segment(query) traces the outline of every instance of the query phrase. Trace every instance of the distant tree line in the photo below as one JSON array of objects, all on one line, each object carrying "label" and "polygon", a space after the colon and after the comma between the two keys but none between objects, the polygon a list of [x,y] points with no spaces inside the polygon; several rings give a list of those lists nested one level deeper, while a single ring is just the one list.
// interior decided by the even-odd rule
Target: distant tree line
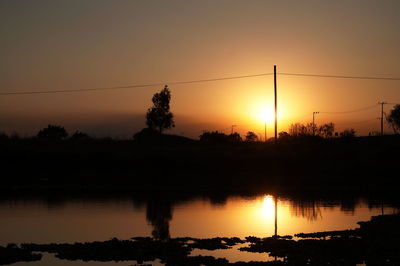
[{"label": "distant tree line", "polygon": [[[62,140],[68,138],[69,135],[65,128],[61,126],[57,125],[53,125],[49,124],[47,127],[42,129],[38,132],[37,137],[38,139],[55,140]],[[73,134],[69,137],[69,138],[73,140],[77,140],[90,139],[89,135],[85,133],[78,130]]]},{"label": "distant tree line", "polygon": [[[300,139],[305,137],[310,138],[325,138],[325,139],[337,137],[344,138],[351,138],[356,136],[356,131],[353,129],[346,129],[341,132],[335,132],[335,127],[333,123],[329,123],[318,126],[316,126],[311,123],[307,124],[295,123],[290,126],[289,132],[283,131],[279,133],[279,138],[281,141],[285,141],[293,139]],[[208,143],[227,143],[250,142],[257,142],[261,141],[255,133],[251,131],[247,132],[244,139],[236,132],[228,135],[221,132],[215,131],[205,132],[199,136],[200,141]]]},{"label": "distant tree line", "polygon": [[353,128],[346,129],[341,132],[335,132],[335,124],[331,122],[318,126],[312,123],[305,124],[299,123],[292,124],[289,129],[289,133],[285,132],[281,132],[283,137],[311,137],[309,136],[326,138],[339,137],[347,138],[356,136],[356,132]]},{"label": "distant tree line", "polygon": [[[153,106],[149,108],[146,114],[146,123],[147,127],[138,132],[133,135],[134,140],[141,141],[153,141],[161,136],[165,138],[164,131],[175,126],[174,117],[170,110],[171,93],[167,85],[158,93],[155,93],[152,98]],[[295,123],[291,125],[288,132],[283,131],[279,133],[279,139],[283,141],[286,140],[302,138],[306,137],[323,138],[327,139],[336,137],[345,138],[352,138],[356,136],[356,131],[351,128],[345,129],[340,132],[335,132],[335,126],[333,122],[320,125],[319,126],[312,123],[303,124],[301,123]],[[200,142],[211,143],[228,143],[251,142],[257,142],[261,141],[255,132],[248,131],[243,139],[239,133],[235,132],[229,135],[218,131],[208,131],[199,136]],[[40,130],[36,136],[39,139],[56,141],[68,139],[75,140],[87,140],[92,138],[88,134],[77,130],[70,136],[63,126],[49,124],[48,126]],[[400,105],[395,105],[393,109],[386,116],[386,120],[393,130],[394,134],[398,134],[400,130]],[[14,133],[9,136],[0,130],[0,139],[19,139],[18,134]]]}]

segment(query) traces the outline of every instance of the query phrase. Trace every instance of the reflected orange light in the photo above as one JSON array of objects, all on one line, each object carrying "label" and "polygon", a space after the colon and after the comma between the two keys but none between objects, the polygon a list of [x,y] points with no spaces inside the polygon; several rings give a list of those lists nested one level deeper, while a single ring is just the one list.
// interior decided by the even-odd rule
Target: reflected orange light
[{"label": "reflected orange light", "polygon": [[274,217],[274,200],[272,196],[270,195],[265,195],[263,199],[263,203],[261,207],[261,215],[264,219],[265,218],[269,219]]}]

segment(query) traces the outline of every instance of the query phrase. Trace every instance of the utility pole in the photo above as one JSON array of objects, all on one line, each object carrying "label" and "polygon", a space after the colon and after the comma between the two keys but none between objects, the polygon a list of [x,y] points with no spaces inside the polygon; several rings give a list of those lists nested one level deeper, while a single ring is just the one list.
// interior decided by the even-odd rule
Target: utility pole
[{"label": "utility pole", "polygon": [[313,130],[313,136],[315,136],[315,126],[316,128],[315,123],[315,115],[320,113],[318,112],[313,112],[313,124],[312,122]]},{"label": "utility pole", "polygon": [[238,125],[232,125],[231,128],[231,136],[233,134],[234,128],[235,127]]},{"label": "utility pole", "polygon": [[277,142],[277,84],[276,69],[276,65],[274,65],[274,96],[275,106],[274,104],[275,112],[275,142]]},{"label": "utility pole", "polygon": [[383,101],[382,102],[378,102],[378,104],[381,104],[381,119],[380,117],[381,121],[381,135],[382,137],[384,133],[383,124],[383,117],[384,111],[383,113],[384,104],[387,104],[387,102]]},{"label": "utility pole", "polygon": [[267,122],[265,121],[264,136],[265,143],[267,140]]}]

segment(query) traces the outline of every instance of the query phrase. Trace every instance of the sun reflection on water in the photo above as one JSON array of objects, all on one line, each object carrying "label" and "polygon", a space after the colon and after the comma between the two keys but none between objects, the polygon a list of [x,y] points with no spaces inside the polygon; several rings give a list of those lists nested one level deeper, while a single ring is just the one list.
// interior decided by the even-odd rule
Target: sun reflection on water
[{"label": "sun reflection on water", "polygon": [[274,201],[273,196],[269,195],[265,195],[263,199],[263,203],[261,207],[261,217],[268,219],[274,218]]}]

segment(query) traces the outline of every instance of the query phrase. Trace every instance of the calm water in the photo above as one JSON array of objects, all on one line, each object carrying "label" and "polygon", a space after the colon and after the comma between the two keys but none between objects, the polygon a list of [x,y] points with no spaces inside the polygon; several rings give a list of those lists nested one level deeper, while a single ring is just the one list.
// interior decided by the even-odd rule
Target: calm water
[{"label": "calm water", "polygon": [[[26,199],[0,200],[0,245],[11,243],[54,243],[105,240],[115,237],[122,239],[128,239],[135,236],[178,237],[186,236],[204,238],[223,236],[231,237],[236,236],[243,238],[247,236],[265,237],[273,235],[276,229],[279,235],[292,235],[296,233],[348,229],[357,227],[356,221],[369,220],[371,216],[396,212],[396,209],[387,204],[360,199],[347,201],[325,200],[297,200],[286,198],[276,198],[270,195],[260,195],[252,197],[231,197],[219,199],[198,198],[178,201],[160,197],[156,200],[139,200],[127,198],[108,199],[78,198],[60,200]],[[195,250],[193,254],[211,255],[218,257],[225,257],[231,261],[268,260],[268,255],[241,252],[234,248],[230,250],[212,251]],[[70,261],[61,261],[46,253],[39,265],[108,265],[111,263]],[[38,265],[37,261],[30,263],[18,263],[13,265]],[[119,262],[118,265],[132,265],[132,262]],[[276,216],[277,227],[275,227],[275,212]]]}]

